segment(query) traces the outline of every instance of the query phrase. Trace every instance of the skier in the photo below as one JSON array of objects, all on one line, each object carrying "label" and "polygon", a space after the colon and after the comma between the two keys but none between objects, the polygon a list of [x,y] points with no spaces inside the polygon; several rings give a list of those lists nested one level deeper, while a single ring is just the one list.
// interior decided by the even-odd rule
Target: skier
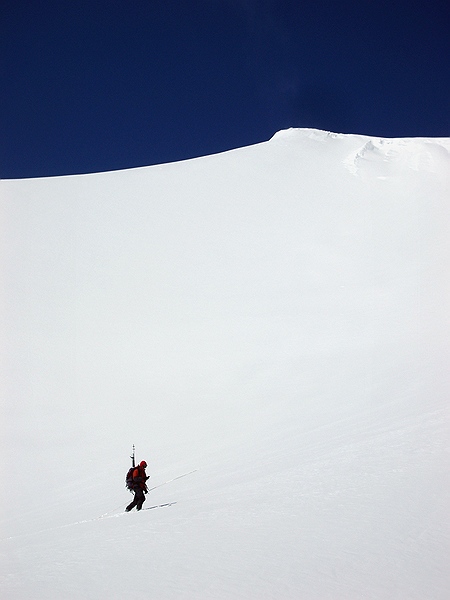
[{"label": "skier", "polygon": [[133,481],[132,485],[134,493],[134,500],[126,507],[125,511],[128,512],[134,508],[135,506],[138,511],[142,509],[142,506],[145,501],[145,495],[148,491],[147,487],[146,482],[150,477],[146,475],[145,468],[147,467],[147,463],[145,461],[141,461],[139,465],[134,469],[133,474]]}]

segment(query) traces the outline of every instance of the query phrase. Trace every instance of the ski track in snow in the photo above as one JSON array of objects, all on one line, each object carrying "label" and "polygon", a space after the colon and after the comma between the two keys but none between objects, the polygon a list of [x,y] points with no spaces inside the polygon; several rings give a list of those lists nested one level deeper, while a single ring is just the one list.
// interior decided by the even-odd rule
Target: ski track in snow
[{"label": "ski track in snow", "polygon": [[30,536],[34,536],[57,530],[88,523],[92,523],[101,520],[115,518],[140,512],[147,510],[151,510],[159,508],[170,507],[178,503],[176,500],[147,507],[144,506],[142,510],[140,511],[133,510],[129,512],[124,511],[109,513],[105,513],[99,516],[87,519],[85,519],[62,525],[32,532],[4,538],[0,538],[0,542]]}]

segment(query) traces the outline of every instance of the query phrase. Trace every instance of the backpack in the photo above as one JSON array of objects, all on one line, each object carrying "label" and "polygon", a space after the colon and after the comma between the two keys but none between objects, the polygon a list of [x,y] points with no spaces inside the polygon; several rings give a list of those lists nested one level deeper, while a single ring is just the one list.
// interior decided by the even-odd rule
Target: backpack
[{"label": "backpack", "polygon": [[128,471],[126,475],[125,482],[126,488],[130,490],[130,491],[134,491],[133,484],[133,473],[136,468],[137,467],[131,467]]}]

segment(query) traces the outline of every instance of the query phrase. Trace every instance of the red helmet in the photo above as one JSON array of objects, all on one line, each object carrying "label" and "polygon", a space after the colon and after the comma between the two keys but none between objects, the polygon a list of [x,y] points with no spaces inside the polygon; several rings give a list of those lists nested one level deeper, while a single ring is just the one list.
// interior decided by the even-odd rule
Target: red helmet
[{"label": "red helmet", "polygon": [[147,467],[147,463],[145,461],[141,461],[140,463],[140,467],[145,468]]}]

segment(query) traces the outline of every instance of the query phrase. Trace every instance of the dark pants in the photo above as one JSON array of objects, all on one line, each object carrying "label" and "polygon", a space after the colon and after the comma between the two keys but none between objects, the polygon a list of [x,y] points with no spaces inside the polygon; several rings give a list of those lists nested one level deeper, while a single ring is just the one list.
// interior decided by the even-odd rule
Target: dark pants
[{"label": "dark pants", "polygon": [[145,501],[145,497],[144,492],[140,487],[134,489],[134,499],[125,509],[127,512],[131,510],[136,506],[137,510],[141,510],[142,506]]}]

